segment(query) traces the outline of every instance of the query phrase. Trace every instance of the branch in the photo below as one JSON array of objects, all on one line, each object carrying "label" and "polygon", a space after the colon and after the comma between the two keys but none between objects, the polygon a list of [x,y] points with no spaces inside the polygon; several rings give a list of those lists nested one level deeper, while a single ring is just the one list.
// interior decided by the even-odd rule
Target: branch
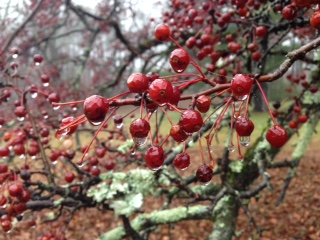
[{"label": "branch", "polygon": [[[180,207],[173,209],[157,211],[150,213],[146,214],[142,214],[137,217],[131,221],[131,225],[134,230],[138,232],[147,229],[151,227],[165,224],[174,223],[186,220],[209,219],[211,218],[211,214],[208,207],[199,205],[201,206],[184,207]],[[104,234],[99,237],[100,240],[120,240],[127,236],[124,227],[118,227]]]},{"label": "branch", "polygon": [[33,10],[22,23],[13,33],[6,43],[4,45],[3,50],[2,48],[2,53],[4,53],[8,48],[14,39],[25,26],[34,16],[40,7],[44,0],[39,0],[37,4]]}]

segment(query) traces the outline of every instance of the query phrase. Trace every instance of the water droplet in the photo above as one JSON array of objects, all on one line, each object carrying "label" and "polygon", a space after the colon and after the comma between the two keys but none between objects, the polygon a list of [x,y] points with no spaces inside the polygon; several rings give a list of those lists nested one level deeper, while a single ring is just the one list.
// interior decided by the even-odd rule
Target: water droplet
[{"label": "water droplet", "polygon": [[31,159],[35,160],[36,158],[36,156],[32,156]]},{"label": "water droplet", "polygon": [[236,119],[241,117],[241,115],[239,111],[235,111],[234,114],[234,118]]},{"label": "water droplet", "polygon": [[25,118],[23,117],[17,117],[17,120],[21,122],[22,120],[23,122]]},{"label": "water droplet", "polygon": [[311,7],[314,11],[318,11],[319,9],[319,4],[312,4]]},{"label": "water droplet", "polygon": [[52,161],[52,164],[55,165],[57,164],[57,161]]},{"label": "water droplet", "polygon": [[154,168],[148,168],[152,171],[156,171],[162,168],[162,164],[161,166]]},{"label": "water droplet", "polygon": [[38,95],[38,93],[36,92],[31,94],[31,98],[33,98],[33,99],[37,97]]},{"label": "water droplet", "polygon": [[235,150],[234,146],[233,145],[229,145],[228,148],[229,153],[230,152],[234,152]]},{"label": "water droplet", "polygon": [[207,182],[201,182],[201,185],[206,186],[210,184],[211,180]]},{"label": "water droplet", "polygon": [[248,95],[244,95],[242,96],[238,96],[237,99],[239,101],[243,101],[247,99],[248,97]]},{"label": "water droplet", "polygon": [[72,107],[72,111],[77,111],[77,107]]},{"label": "water droplet", "polygon": [[131,155],[135,155],[136,153],[135,148],[131,149],[130,150]]},{"label": "water droplet", "polygon": [[240,19],[245,19],[245,17],[243,16],[241,16]]},{"label": "water droplet", "polygon": [[35,65],[38,66],[41,64],[39,62],[35,62]]},{"label": "water droplet", "polygon": [[57,140],[61,140],[63,138],[61,130],[57,130],[55,136],[55,137]]},{"label": "water droplet", "polygon": [[206,152],[209,152],[209,149],[211,154],[213,152],[213,148],[214,147],[210,146],[205,148]]},{"label": "water droplet", "polygon": [[49,83],[43,83],[44,88],[45,87],[48,87],[49,85]]},{"label": "water droplet", "polygon": [[64,136],[68,134],[70,130],[70,128],[66,128],[62,130],[61,135],[63,135]]},{"label": "water droplet", "polygon": [[123,127],[123,123],[119,123],[121,124],[116,124],[116,127],[119,129]]},{"label": "water droplet", "polygon": [[23,160],[24,158],[25,160],[25,155],[23,154],[22,154],[18,157]]},{"label": "water droplet", "polygon": [[0,125],[0,127],[1,129],[3,125]]},{"label": "water droplet", "polygon": [[18,54],[14,54],[13,53],[12,58],[14,58],[14,59],[18,57]]},{"label": "water droplet", "polygon": [[43,119],[48,119],[48,115],[43,115]]},{"label": "water droplet", "polygon": [[[4,160],[7,160],[8,158],[9,157],[5,156],[1,158]],[[9,149],[11,150],[10,147]]]},{"label": "water droplet", "polygon": [[134,143],[138,146],[143,146],[147,141],[147,137],[143,138],[133,138]]},{"label": "water droplet", "polygon": [[52,105],[52,106],[54,110],[57,110],[61,107],[58,105]]},{"label": "water droplet", "polygon": [[89,123],[95,126],[97,126],[101,124],[103,122],[97,122],[89,121]]},{"label": "water droplet", "polygon": [[240,144],[245,147],[249,146],[250,142],[250,136],[240,136]]},{"label": "water droplet", "polygon": [[9,146],[9,150],[12,151],[13,147],[14,146]]}]

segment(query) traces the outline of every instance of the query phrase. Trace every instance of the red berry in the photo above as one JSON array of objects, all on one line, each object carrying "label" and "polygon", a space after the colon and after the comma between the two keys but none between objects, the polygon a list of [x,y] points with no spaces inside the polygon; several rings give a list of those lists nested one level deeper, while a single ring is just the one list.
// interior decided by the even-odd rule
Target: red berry
[{"label": "red berry", "polygon": [[172,84],[168,81],[164,79],[155,79],[151,84],[149,88],[149,95],[153,102],[161,106],[169,102],[173,94],[173,88]]},{"label": "red berry", "polygon": [[36,156],[40,151],[40,149],[38,145],[30,145],[28,148],[28,155],[32,157],[32,156]]},{"label": "red berry", "polygon": [[99,158],[103,158],[106,152],[106,149],[104,148],[96,148],[96,156]]},{"label": "red berry", "polygon": [[204,164],[200,166],[196,172],[196,176],[198,180],[201,184],[207,185],[211,180],[213,176],[213,172],[211,168],[208,165]]},{"label": "red berry", "polygon": [[159,74],[155,72],[148,72],[146,75],[147,79],[148,77],[149,82],[155,81],[154,80],[159,78]]},{"label": "red berry", "polygon": [[170,34],[170,29],[167,25],[163,24],[160,24],[156,26],[154,36],[155,34],[155,38],[159,41],[165,41],[169,38]]},{"label": "red berry", "polygon": [[308,121],[308,117],[305,115],[300,115],[298,118],[298,122],[300,123],[304,123]]},{"label": "red berry", "polygon": [[49,102],[52,103],[58,103],[60,100],[60,96],[56,93],[51,93],[48,97]]},{"label": "red berry", "polygon": [[229,42],[228,45],[229,50],[234,53],[238,52],[241,48],[242,48],[240,44],[235,42]]},{"label": "red berry", "polygon": [[0,195],[0,206],[4,206],[7,202],[7,198],[3,195]]},{"label": "red berry", "polygon": [[202,95],[198,97],[196,101],[196,108],[200,111],[198,112],[205,113],[210,109],[211,103],[211,98],[209,98],[209,97],[205,95]]},{"label": "red berry", "polygon": [[109,109],[109,101],[105,98],[101,96],[97,95],[93,95],[85,99],[84,104],[84,113],[89,122],[94,125],[99,125],[104,120],[107,113]]},{"label": "red berry", "polygon": [[42,83],[45,84],[50,82],[50,79],[48,75],[44,74],[42,74],[40,78],[41,78]]},{"label": "red berry", "polygon": [[22,195],[23,189],[23,188],[21,183],[14,183],[12,184],[8,187],[8,191],[10,195],[10,196],[14,197],[18,197],[18,196]]},{"label": "red berry", "polygon": [[0,148],[0,156],[3,157],[8,157],[10,153],[10,151],[8,147],[7,146],[3,146],[1,147]]},{"label": "red berry", "polygon": [[[173,85],[173,90],[172,97],[170,99],[169,103],[173,105],[177,106],[180,100],[181,93],[178,87],[174,86]],[[170,107],[169,109],[171,110]]]},{"label": "red berry", "polygon": [[100,175],[100,171],[99,167],[95,166],[91,168],[91,175],[94,176],[99,176]]},{"label": "red berry", "polygon": [[181,170],[185,170],[190,164],[190,158],[189,154],[185,153],[180,153],[182,154],[178,154],[175,158],[173,162],[174,166],[179,169]]},{"label": "red berry", "polygon": [[[74,117],[66,117],[61,120],[61,128],[62,128],[72,123],[75,119]],[[76,131],[78,126],[76,125],[74,125],[69,127],[64,130],[65,134],[70,136]]]},{"label": "red berry", "polygon": [[286,143],[288,139],[288,135],[286,130],[282,127],[278,125],[274,125],[267,131],[266,138],[272,147],[276,148],[280,148]]},{"label": "red berry", "polygon": [[230,87],[232,91],[234,96],[238,97],[242,97],[250,94],[253,83],[253,79],[248,76],[249,75],[241,74],[236,74],[231,81],[231,85]]},{"label": "red berry", "polygon": [[182,113],[180,120],[183,131],[184,131],[187,133],[193,133],[199,131],[203,124],[203,120],[201,115],[198,111],[192,110],[187,110]]},{"label": "red berry", "polygon": [[110,161],[107,161],[105,166],[106,170],[110,170],[114,169],[115,165],[115,163],[114,162],[109,160]]},{"label": "red berry", "polygon": [[136,74],[131,74],[127,80],[127,85],[130,91],[130,92],[135,93],[142,93],[148,90],[149,84],[149,80],[146,75],[139,73],[134,73]]},{"label": "red berry", "polygon": [[254,129],[254,125],[252,121],[250,119],[246,118],[238,118],[235,124],[235,129],[237,133],[240,137],[245,136],[250,136]]},{"label": "red berry", "polygon": [[1,223],[2,230],[5,232],[9,232],[11,230],[12,226],[12,224],[10,220],[2,220]]},{"label": "red berry", "polygon": [[262,38],[264,38],[268,31],[266,27],[264,26],[259,26],[255,28],[256,32],[255,32],[257,37]]},{"label": "red berry", "polygon": [[297,129],[298,127],[298,122],[297,122],[293,120],[289,122],[288,126],[292,129]]},{"label": "red berry", "polygon": [[298,10],[295,6],[291,5],[289,5],[285,6],[282,10],[282,16],[286,19],[290,21],[294,20],[296,18],[298,11]]},{"label": "red berry", "polygon": [[188,136],[183,130],[181,126],[182,125],[177,124],[176,125],[172,125],[171,129],[170,130],[170,136],[177,142],[181,142],[185,141],[188,137]]},{"label": "red berry", "polygon": [[17,117],[20,118],[24,118],[27,113],[27,112],[24,106],[18,106],[16,107],[14,112]]},{"label": "red berry", "polygon": [[39,65],[43,60],[43,59],[42,55],[38,54],[35,54],[33,58],[35,64]]},{"label": "red berry", "polygon": [[173,70],[178,73],[182,73],[187,67],[190,61],[189,54],[184,49],[178,48],[171,52],[170,59],[170,64]]},{"label": "red berry", "polygon": [[133,138],[143,138],[147,137],[150,130],[150,124],[145,120],[140,118],[135,120],[130,124],[130,132]]},{"label": "red berry", "polygon": [[13,148],[14,153],[18,156],[22,156],[21,155],[25,154],[25,149],[24,144],[15,144]]},{"label": "red berry", "polygon": [[42,137],[48,137],[50,133],[48,129],[46,128],[42,128],[40,131],[41,138]]},{"label": "red berry", "polygon": [[70,172],[65,174],[65,178],[66,182],[71,183],[75,178],[75,177],[74,173]]},{"label": "red berry", "polygon": [[149,148],[148,148],[145,154],[145,161],[147,165],[148,168],[153,171],[156,171],[162,167],[164,163],[165,156],[162,147],[157,146],[153,146]]},{"label": "red berry", "polygon": [[253,52],[251,56],[253,61],[257,62],[258,61],[261,59],[262,55],[260,52]]},{"label": "red berry", "polygon": [[8,170],[8,166],[5,164],[0,164],[0,175],[2,173],[6,173]]}]

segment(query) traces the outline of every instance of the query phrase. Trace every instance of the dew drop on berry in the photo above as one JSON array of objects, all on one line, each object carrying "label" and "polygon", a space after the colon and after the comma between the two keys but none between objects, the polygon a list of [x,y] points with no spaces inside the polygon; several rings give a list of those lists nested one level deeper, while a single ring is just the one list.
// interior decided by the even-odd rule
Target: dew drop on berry
[{"label": "dew drop on berry", "polygon": [[17,120],[21,122],[24,121],[25,118],[23,117],[17,117]]},{"label": "dew drop on berry", "polygon": [[35,99],[38,95],[38,93],[36,92],[31,94],[31,98]]},{"label": "dew drop on berry", "polygon": [[233,145],[229,145],[228,148],[229,153],[230,152],[234,152],[235,150],[234,146]]},{"label": "dew drop on berry", "polygon": [[116,124],[116,128],[121,129],[123,127],[123,123],[118,123],[120,124]]},{"label": "dew drop on berry", "polygon": [[147,142],[147,137],[140,138],[136,137],[133,137],[133,139],[134,143],[138,146],[142,146],[146,144],[145,143]]},{"label": "dew drop on berry", "polygon": [[250,142],[250,136],[240,136],[240,144],[245,147],[249,146]]},{"label": "dew drop on berry", "polygon": [[95,122],[97,121],[89,121],[89,123],[95,126],[97,126],[101,124],[103,122],[99,121]]},{"label": "dew drop on berry", "polygon": [[45,87],[48,87],[49,85],[49,83],[43,83],[44,88]]},{"label": "dew drop on berry", "polygon": [[53,106],[54,111],[55,110],[57,110],[61,107],[58,105],[57,105]]}]

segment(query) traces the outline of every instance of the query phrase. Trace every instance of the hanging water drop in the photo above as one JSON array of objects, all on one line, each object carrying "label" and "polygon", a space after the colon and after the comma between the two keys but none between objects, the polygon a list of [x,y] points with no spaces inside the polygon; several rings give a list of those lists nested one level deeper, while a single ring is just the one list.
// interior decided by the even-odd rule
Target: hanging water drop
[{"label": "hanging water drop", "polygon": [[18,54],[14,54],[13,53],[12,58],[14,58],[14,59],[18,57]]},{"label": "hanging water drop", "polygon": [[23,160],[25,159],[25,155],[23,154],[22,154],[18,157]]},{"label": "hanging water drop", "polygon": [[157,171],[162,168],[162,164],[161,166],[153,168],[148,168],[152,171]]},{"label": "hanging water drop", "polygon": [[48,115],[43,115],[43,119],[48,119]]},{"label": "hanging water drop", "polygon": [[52,105],[54,110],[57,110],[61,107],[58,105],[54,105],[56,106]]},{"label": "hanging water drop", "polygon": [[17,120],[21,122],[24,121],[25,118],[23,117],[17,117]]},{"label": "hanging water drop", "polygon": [[97,126],[101,124],[103,122],[99,121],[101,122],[97,122],[89,121],[89,123],[95,126]]},{"label": "hanging water drop", "polygon": [[210,184],[211,180],[207,182],[201,182],[201,185],[206,186]]},{"label": "hanging water drop", "polygon": [[134,143],[138,146],[143,146],[147,141],[147,137],[143,137],[145,138],[133,138]]},{"label": "hanging water drop", "polygon": [[35,65],[38,66],[41,64],[39,62],[35,62]]},{"label": "hanging water drop", "polygon": [[234,152],[235,150],[234,145],[229,145],[228,148],[229,153],[230,152]]},{"label": "hanging water drop", "polygon": [[48,87],[49,85],[49,83],[43,83],[44,88],[45,87]]},{"label": "hanging water drop", "polygon": [[36,92],[31,94],[31,98],[35,99],[38,95],[38,93]]},{"label": "hanging water drop", "polygon": [[121,129],[123,127],[123,123],[119,123],[121,124],[116,124],[116,128]]},{"label": "hanging water drop", "polygon": [[245,147],[249,146],[250,142],[250,136],[240,136],[240,144]]}]

